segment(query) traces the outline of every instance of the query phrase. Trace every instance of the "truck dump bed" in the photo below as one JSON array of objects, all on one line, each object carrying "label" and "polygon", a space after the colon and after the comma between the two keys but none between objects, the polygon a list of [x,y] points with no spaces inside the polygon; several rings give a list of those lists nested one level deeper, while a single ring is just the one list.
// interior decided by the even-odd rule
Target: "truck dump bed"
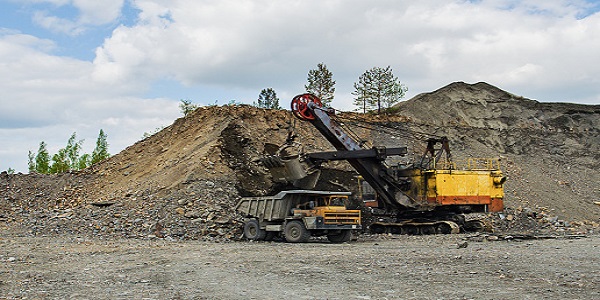
[{"label": "truck dump bed", "polygon": [[251,197],[246,197],[241,199],[235,209],[246,217],[251,217],[268,221],[283,220],[291,214],[291,209],[306,201],[306,196],[325,195],[350,195],[350,192],[337,192],[323,191],[301,190],[291,190],[287,191],[283,191],[273,196]]}]

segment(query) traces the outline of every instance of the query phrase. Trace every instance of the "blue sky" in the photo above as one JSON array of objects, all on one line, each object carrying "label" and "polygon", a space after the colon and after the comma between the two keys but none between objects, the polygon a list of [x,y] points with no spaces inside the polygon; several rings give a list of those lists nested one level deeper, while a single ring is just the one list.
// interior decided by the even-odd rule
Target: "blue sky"
[{"label": "blue sky", "polygon": [[71,133],[76,132],[84,141],[84,150],[89,153],[101,128],[107,133],[111,152],[116,153],[140,139],[144,133],[172,123],[180,114],[178,104],[180,99],[188,99],[200,105],[254,102],[262,88],[273,87],[284,105],[295,95],[302,92],[308,71],[323,61],[337,80],[334,108],[352,110],[352,85],[366,69],[389,66],[408,88],[407,99],[419,93],[432,91],[455,81],[475,82],[484,81],[515,94],[545,102],[600,104],[600,5],[598,1],[491,0],[471,1],[307,0],[303,1],[231,0],[212,1],[198,0],[163,1],[159,0],[0,0],[0,145],[0,171],[10,168],[26,173],[27,151],[36,151],[40,141],[47,141],[51,152],[63,147]]}]

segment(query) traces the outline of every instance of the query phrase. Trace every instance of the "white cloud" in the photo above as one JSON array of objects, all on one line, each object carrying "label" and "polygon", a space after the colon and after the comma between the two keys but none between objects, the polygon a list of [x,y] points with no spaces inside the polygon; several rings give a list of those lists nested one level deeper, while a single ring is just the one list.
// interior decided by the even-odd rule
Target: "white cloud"
[{"label": "white cloud", "polygon": [[27,0],[18,2],[22,4],[49,4],[54,5],[55,9],[67,6],[71,6],[78,11],[77,16],[71,18],[61,17],[57,16],[55,11],[51,9],[39,10],[35,11],[32,17],[34,22],[42,27],[54,31],[74,35],[80,34],[86,30],[91,26],[102,25],[111,23],[117,20],[121,15],[121,11],[123,7],[125,0],[104,0],[100,1],[96,0]]},{"label": "white cloud", "polygon": [[48,12],[42,11],[37,11],[33,17],[33,21],[40,26],[44,28],[49,29],[56,32],[67,33],[73,35],[79,34],[84,31],[84,27],[74,21],[50,15],[48,15]]},{"label": "white cloud", "polygon": [[[243,86],[252,90],[270,84],[288,88],[300,88],[308,70],[323,61],[343,80],[338,80],[338,91],[348,90],[359,75],[369,67],[391,65],[408,84],[419,89],[433,89],[439,86],[424,86],[431,82],[449,82],[453,80],[492,80],[502,88],[526,87],[539,72],[560,74],[566,71],[578,74],[577,78],[594,78],[600,71],[597,56],[591,53],[599,49],[598,13],[580,20],[575,17],[587,8],[585,2],[577,1],[548,2],[544,1],[483,1],[472,3],[461,1],[450,2],[428,1],[411,2],[383,1],[305,1],[299,2],[275,1],[157,1],[146,0],[134,2],[140,10],[141,22],[135,26],[118,28],[97,51],[95,66],[97,75],[122,80],[129,78],[173,78],[187,85],[214,84],[224,86]],[[569,65],[554,62],[565,59],[574,61]],[[552,77],[552,84],[558,84],[558,77]]]},{"label": "white cloud", "polygon": [[0,144],[4,145],[0,154],[0,169],[5,170],[9,167],[26,172],[27,150],[36,150],[40,141],[46,141],[52,151],[64,146],[70,134],[74,132],[86,140],[84,147],[93,147],[99,130],[103,128],[109,136],[112,152],[117,152],[141,138],[143,133],[171,123],[180,114],[176,102],[168,99],[145,99],[136,94],[147,85],[134,81],[108,84],[93,79],[93,63],[65,57],[58,57],[47,53],[55,47],[52,42],[21,34],[7,34],[0,37],[0,105]]},{"label": "white cloud", "polygon": [[110,23],[116,20],[121,15],[121,11],[125,0],[104,0],[100,1],[96,0],[73,0],[72,5],[79,9],[81,13],[78,20],[79,23],[83,24],[100,25]]}]

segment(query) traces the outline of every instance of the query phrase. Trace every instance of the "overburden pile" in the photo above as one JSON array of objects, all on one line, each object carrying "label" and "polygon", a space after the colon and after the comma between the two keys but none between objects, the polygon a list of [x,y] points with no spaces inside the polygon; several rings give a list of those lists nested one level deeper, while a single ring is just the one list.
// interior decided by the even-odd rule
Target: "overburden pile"
[{"label": "overburden pile", "polygon": [[[154,135],[136,143],[109,159],[80,172],[56,175],[22,174],[0,174],[0,230],[9,229],[16,234],[70,234],[105,237],[229,240],[241,237],[241,218],[234,210],[239,197],[272,194],[282,187],[272,182],[266,170],[257,163],[257,159],[283,143],[290,132],[295,133],[307,152],[334,150],[327,141],[308,123],[295,119],[289,111],[267,110],[244,105],[202,107]],[[496,230],[529,231],[549,229],[567,232],[584,232],[597,229],[600,207],[594,203],[600,200],[600,165],[600,106],[551,103],[541,103],[515,96],[485,83],[470,84],[454,83],[433,92],[419,95],[397,105],[397,115],[380,116],[341,113],[350,127],[356,125],[355,132],[376,145],[395,146],[408,146],[413,158],[423,153],[427,135],[446,136],[450,139],[455,159],[474,157],[501,157],[503,170],[509,178],[505,186],[507,211],[495,217]],[[356,191],[355,174],[347,163],[339,162],[326,167],[319,188]]]}]

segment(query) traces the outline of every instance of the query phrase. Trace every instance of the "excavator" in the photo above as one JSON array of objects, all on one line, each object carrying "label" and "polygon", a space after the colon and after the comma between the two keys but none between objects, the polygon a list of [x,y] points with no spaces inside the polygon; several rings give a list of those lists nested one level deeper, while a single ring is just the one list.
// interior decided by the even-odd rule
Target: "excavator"
[{"label": "excavator", "polygon": [[359,180],[359,197],[370,210],[375,218],[369,226],[370,231],[374,233],[405,234],[446,234],[473,231],[491,230],[490,224],[480,218],[469,217],[503,210],[503,185],[507,178],[503,174],[500,168],[499,160],[471,161],[465,166],[460,167],[452,161],[448,139],[444,137],[430,138],[426,140],[426,151],[418,162],[407,164],[388,165],[387,159],[394,156],[407,156],[407,147],[390,147],[374,146],[370,148],[349,130],[345,130],[343,124],[336,116],[335,110],[324,106],[318,96],[308,93],[295,96],[291,102],[291,111],[295,117],[314,126],[321,134],[336,150],[332,151],[309,153],[292,153],[296,142],[291,136],[277,153],[260,159],[261,163],[270,170],[275,181],[292,183],[296,188],[311,189],[316,185],[323,164],[332,161],[345,160],[357,171]]}]

